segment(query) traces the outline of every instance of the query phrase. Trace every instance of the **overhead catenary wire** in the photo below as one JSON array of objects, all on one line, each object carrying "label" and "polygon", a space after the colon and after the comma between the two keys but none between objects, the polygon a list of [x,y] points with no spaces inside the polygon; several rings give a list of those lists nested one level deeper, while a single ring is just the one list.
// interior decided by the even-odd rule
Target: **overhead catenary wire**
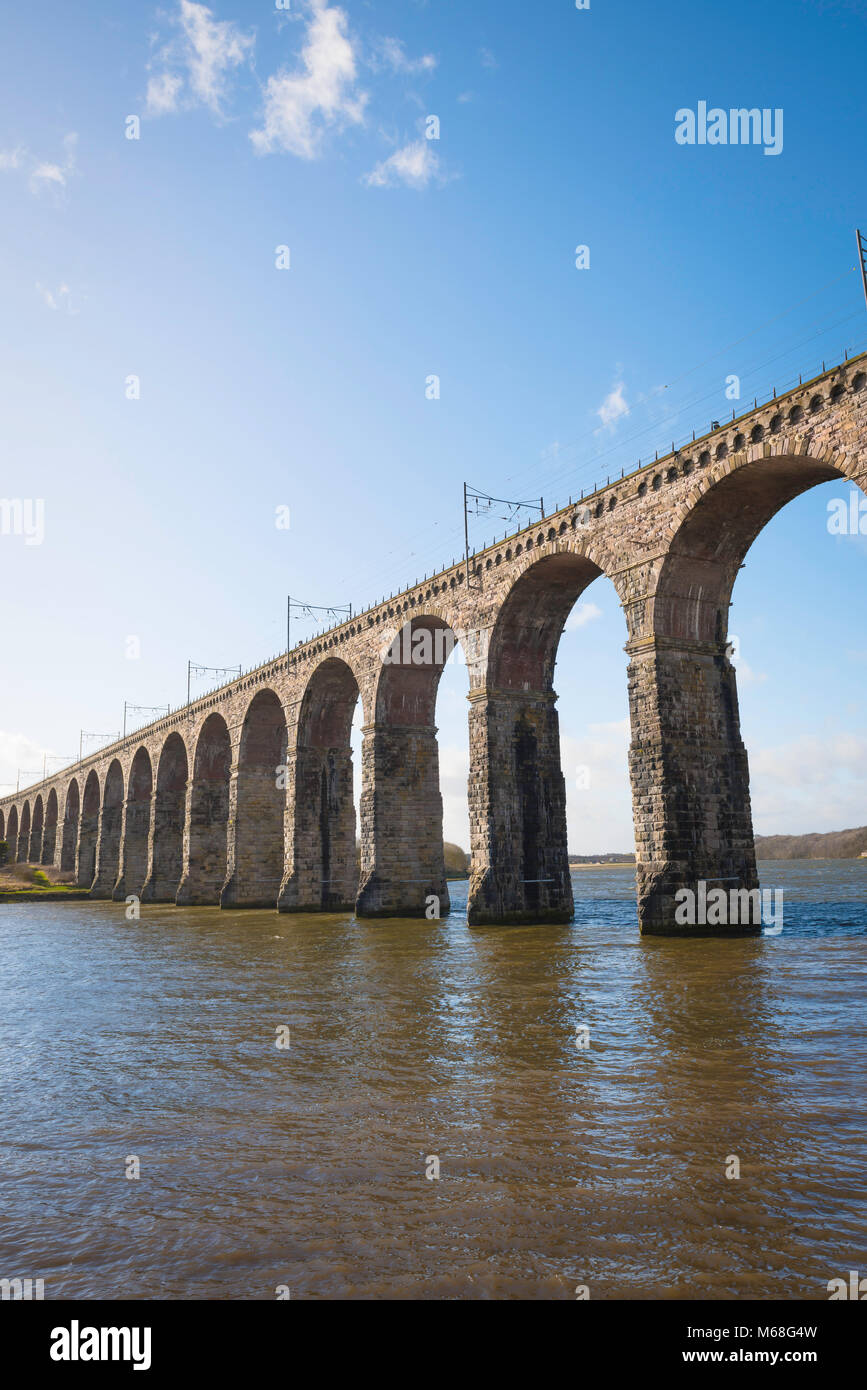
[{"label": "overhead catenary wire", "polygon": [[[734,341],[722,347],[701,363],[697,364],[683,372],[661,387],[659,391],[666,391],[684,379],[764,329],[779,321],[795,309],[817,297],[828,289],[839,283],[854,271],[858,267],[852,266],[800,300],[795,301],[782,311]],[[597,435],[600,426],[595,426],[565,444],[558,446],[558,455]],[[531,473],[536,476],[535,464],[528,469],[523,469],[507,476],[504,481],[508,483],[527,476]],[[653,396],[646,396],[641,404],[647,404]]]},{"label": "overhead catenary wire", "polygon": [[[668,414],[664,420],[652,420],[631,434],[614,440],[607,448],[598,450],[587,459],[573,461],[558,472],[541,475],[535,470],[534,479],[549,494],[558,488],[564,489],[571,482],[574,492],[578,491],[584,473],[588,476],[599,460],[605,458],[652,433],[657,435],[678,421],[683,414],[719,395],[718,387],[681,403],[676,412]],[[751,366],[742,373],[741,380],[748,381],[766,367],[796,352],[807,343],[814,341],[853,319],[861,316],[861,311],[857,311],[786,347],[784,351]],[[447,567],[441,563],[441,558],[450,541],[457,547],[461,539],[458,528],[453,527],[451,532],[443,535],[437,543],[437,549],[427,548],[421,552],[395,550],[389,554],[402,553],[409,560],[415,559],[418,568],[424,564],[426,573],[429,566],[434,573]],[[370,583],[383,575],[387,576],[394,573],[394,566],[389,564],[366,577],[365,582]],[[483,542],[471,547],[472,551],[495,542],[495,538],[488,535]],[[365,608],[375,606],[385,598],[361,606]],[[632,472],[636,466],[633,462],[627,471]],[[856,351],[856,345],[850,345],[849,351]]]},{"label": "overhead catenary wire", "polygon": [[[751,375],[792,352],[797,350],[815,337],[821,336],[855,317],[859,317],[861,313],[853,313],[846,316],[830,326],[790,347],[784,352],[766,360],[754,367],[748,368],[746,372],[741,374],[743,378]],[[557,476],[539,474],[537,465],[506,477],[505,482],[517,481],[532,475],[534,483],[539,483],[549,491],[552,485],[556,483],[558,477],[566,476],[567,471],[570,475],[575,466],[581,465],[572,464],[569,470],[564,470]],[[558,445],[558,458],[571,449],[591,438],[598,437],[600,426],[596,426],[564,445]],[[714,390],[701,397],[684,403],[680,406],[678,412],[668,415],[667,419],[675,419],[686,410],[717,394],[719,390]],[[644,430],[638,434],[619,439],[614,447],[624,444],[639,436]],[[651,421],[646,429],[660,428],[666,421]],[[655,398],[650,394],[639,401],[640,405],[646,406]],[[591,457],[595,458],[610,453],[612,449],[605,449]],[[661,387],[655,399],[660,399],[662,392],[668,387]],[[675,380],[680,380],[689,373],[684,373],[682,377]]]},{"label": "overhead catenary wire", "polygon": [[[587,459],[575,461],[558,474],[545,476],[539,480],[549,492],[559,485],[565,485],[566,480],[581,481],[579,470],[591,468],[600,460],[653,432],[660,434],[663,428],[670,427],[680,419],[683,414],[701,404],[718,396],[720,391],[716,388],[681,404],[675,413],[670,413],[662,420],[652,420],[632,434],[613,441],[609,447],[599,450]],[[748,380],[758,372],[832,331],[852,319],[862,317],[860,311],[848,315],[773,357],[747,369],[741,376],[741,382]]]},{"label": "overhead catenary wire", "polygon": [[[398,585],[406,584],[405,574],[416,568],[416,582],[429,572],[436,573],[446,568],[441,558],[451,549],[463,549],[464,537],[448,516],[425,521],[424,533],[430,543],[419,549],[398,545],[378,555],[372,565],[353,568],[337,581],[341,588],[370,589],[393,584],[399,561],[401,572]],[[593,465],[653,431],[659,433],[671,426],[687,411],[718,394],[715,389],[685,402],[661,420],[652,420],[631,434],[613,441],[609,447],[597,450],[587,458],[569,461],[566,466],[541,473],[538,460],[500,479],[499,486],[532,476],[534,492],[537,486],[546,494],[570,485],[577,492],[580,486],[589,484]],[[848,278],[858,267],[850,266],[807,294],[794,300],[782,310],[688,369],[638,402],[646,407],[687,377],[700,370],[721,355],[753,337]],[[742,380],[747,380],[764,367],[803,346],[801,342],[741,373]],[[598,425],[564,445],[558,446],[557,461],[568,451],[591,438],[598,437]],[[803,342],[822,336],[854,316],[849,315]],[[469,548],[473,551],[494,541],[489,535]],[[384,596],[361,605],[365,610],[387,600]],[[467,471],[478,468],[478,457],[467,461]],[[628,472],[636,466],[633,461]]]},{"label": "overhead catenary wire", "polygon": [[796,301],[781,312],[741,337],[728,344],[710,357],[681,373],[670,382],[666,383],[663,389],[667,390],[671,387],[716,359],[724,353],[746,341],[757,333],[786,317],[790,312],[815,298],[827,289],[840,282],[858,268],[853,265],[844,272],[830,280],[816,290]]},{"label": "overhead catenary wire", "polygon": [[[791,355],[791,353],[798,350],[805,342],[814,341],[816,337],[821,337],[832,331],[842,323],[844,323],[856,317],[860,318],[862,310],[846,316],[842,319],[827,327],[820,330],[798,344],[786,348],[784,352],[778,354],[773,358],[767,359],[762,363],[752,368],[745,374],[747,378],[759,371],[764,369],[769,364]],[[188,681],[189,679],[190,671],[194,669],[200,672],[233,673],[235,679],[240,679],[242,672],[242,667],[232,668],[226,667],[214,668],[206,667],[188,660]],[[602,454],[609,453],[638,437],[647,433],[652,429],[659,431],[661,424],[657,421],[651,422],[636,434],[624,440],[619,440],[614,443],[609,450],[602,451]],[[121,734],[119,730],[116,734],[103,734],[91,733],[81,729],[80,734],[79,763],[81,762],[83,750],[82,746],[84,738],[112,739],[117,742],[121,741]],[[672,419],[676,420],[687,410],[693,408],[695,404],[700,404],[704,401],[713,396],[718,395],[718,389],[701,397],[695,398],[693,401],[684,403],[673,417],[669,417],[669,425]],[[285,652],[282,656],[279,652],[274,654],[268,661],[259,663],[251,667],[247,668],[248,672],[260,669],[274,662],[276,663],[285,657]],[[853,356],[862,352],[867,344],[860,341],[855,345],[851,345],[843,354],[844,358],[848,358],[851,354]],[[387,600],[381,599],[376,602],[365,607],[355,609],[356,617],[381,603]],[[402,592],[411,587],[410,583],[405,583],[399,592]],[[742,416],[751,413],[751,408],[749,407],[741,412]],[[26,776],[38,776],[37,773],[24,772]],[[453,568],[459,562],[453,559],[452,564]],[[556,504],[552,510],[559,510],[559,504]],[[141,709],[150,708],[163,708],[161,707],[137,707]],[[821,371],[827,370],[823,361]],[[43,775],[42,780],[45,780],[45,769],[43,766]],[[66,755],[48,755],[54,758]],[[783,390],[791,389],[787,383]],[[494,544],[494,541],[489,539],[488,544]],[[776,397],[777,391],[774,387],[774,397]],[[172,707],[168,707],[169,713],[172,713]],[[500,499],[491,498],[490,501],[496,501]],[[19,786],[20,784],[20,769],[19,771]],[[511,505],[525,505],[523,504],[508,504]],[[189,692],[187,703],[189,706]],[[444,565],[442,569],[448,568]],[[817,370],[816,375],[820,374]],[[795,385],[794,381],[791,385]],[[202,697],[197,696],[197,699]],[[95,750],[98,752],[102,750]]]}]

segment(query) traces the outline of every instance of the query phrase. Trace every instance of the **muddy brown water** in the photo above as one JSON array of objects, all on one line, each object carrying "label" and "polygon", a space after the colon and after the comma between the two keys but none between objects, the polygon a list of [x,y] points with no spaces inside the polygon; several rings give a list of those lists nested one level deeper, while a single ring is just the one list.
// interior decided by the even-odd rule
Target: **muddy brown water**
[{"label": "muddy brown water", "polygon": [[[126,921],[123,903],[33,903],[0,906],[0,1277],[44,1277],[46,1297],[272,1299],[281,1285],[295,1298],[573,1298],[580,1284],[595,1298],[827,1298],[827,1280],[867,1266],[865,1246],[865,983],[867,979],[867,863],[764,864],[763,883],[785,888],[785,930],[773,938],[676,941],[638,937],[630,867],[575,873],[576,918],[572,926],[468,929],[462,911],[467,885],[451,885],[455,910],[442,922],[382,921],[146,906],[139,921]],[[139,1179],[125,1177],[131,1157],[140,1161]]]}]

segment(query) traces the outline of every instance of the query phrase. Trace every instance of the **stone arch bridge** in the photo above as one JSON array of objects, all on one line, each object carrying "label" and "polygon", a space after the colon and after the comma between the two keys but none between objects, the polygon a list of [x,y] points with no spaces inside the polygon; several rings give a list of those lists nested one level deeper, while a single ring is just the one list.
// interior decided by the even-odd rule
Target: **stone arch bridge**
[{"label": "stone arch bridge", "polygon": [[[71,873],[94,897],[304,911],[355,910],[360,916],[421,916],[431,894],[447,908],[434,708],[437,686],[452,641],[463,647],[469,679],[471,869],[469,923],[568,921],[574,909],[567,858],[566,804],[553,676],[559,638],[574,601],[602,573],[616,588],[626,620],[639,924],[644,932],[679,935],[674,894],[700,881],[749,890],[757,886],[747,756],[740,734],[735,671],[727,656],[728,612],[734,580],[755,537],[778,510],[801,492],[833,478],[867,489],[867,361],[855,358],[472,557],[469,566],[455,565],[25,791],[0,799],[0,830],[13,858]],[[360,819],[361,859],[357,870],[350,727],[359,695],[363,713]]]}]

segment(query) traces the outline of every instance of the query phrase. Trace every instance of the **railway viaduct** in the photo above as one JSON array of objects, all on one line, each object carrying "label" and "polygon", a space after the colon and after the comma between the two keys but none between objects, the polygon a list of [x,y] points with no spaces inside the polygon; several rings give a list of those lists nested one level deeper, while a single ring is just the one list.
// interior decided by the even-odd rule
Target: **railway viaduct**
[{"label": "railway viaduct", "polygon": [[[781,506],[813,486],[835,478],[867,491],[867,354],[843,363],[681,448],[347,621],[38,784],[0,800],[0,832],[14,858],[71,874],[97,898],[275,908],[296,912],[354,910],[361,916],[423,916],[431,894],[448,910],[434,709],[438,682],[452,642],[460,643],[468,672],[471,847],[469,924],[566,921],[574,911],[567,857],[566,806],[553,678],[559,638],[574,601],[602,573],[614,584],[625,614],[639,925],[645,933],[678,934],[674,894],[699,882],[757,887],[747,756],[740,734],[735,671],[727,656],[728,614],[734,580],[755,537]],[[363,713],[360,819],[361,859],[357,870],[350,727],[359,695]]]}]

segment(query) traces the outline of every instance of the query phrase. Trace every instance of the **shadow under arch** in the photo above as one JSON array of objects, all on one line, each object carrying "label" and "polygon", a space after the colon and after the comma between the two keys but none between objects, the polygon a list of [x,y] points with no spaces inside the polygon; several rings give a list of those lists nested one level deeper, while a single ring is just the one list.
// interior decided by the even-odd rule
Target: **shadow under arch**
[{"label": "shadow under arch", "polygon": [[179,733],[171,732],[163,744],[157,767],[156,786],[153,795],[153,825],[149,875],[141,893],[142,901],[175,902],[182,875],[184,835],[188,773],[187,747]]},{"label": "shadow under arch", "polygon": [[[837,479],[859,485],[850,461],[826,451],[812,456],[807,441],[788,440],[716,465],[683,503],[674,520],[669,544],[628,645],[631,726],[630,770],[636,814],[636,871],[640,925],[644,933],[685,934],[676,917],[678,892],[686,887],[697,894],[701,883],[733,893],[758,889],[751,807],[748,757],[741,735],[736,673],[727,650],[729,609],[734,582],[752,543],[771,519],[796,497],[823,483]],[[731,920],[713,933],[757,934],[762,923]]]},{"label": "shadow under arch", "polygon": [[89,888],[93,885],[96,869],[96,860],[101,798],[99,780],[95,769],[91,769],[86,778],[82,800],[78,846],[76,858],[76,879],[79,886]]},{"label": "shadow under arch", "polygon": [[62,873],[75,873],[80,813],[80,791],[77,779],[73,778],[69,783],[65,800],[60,859],[60,868]]},{"label": "shadow under arch", "polygon": [[359,684],[349,664],[337,657],[328,657],[313,669],[302,696],[294,751],[288,755],[287,778],[293,801],[286,876],[280,890],[278,905],[282,911],[337,911],[354,908],[359,878],[356,862],[356,821],[353,794],[353,766],[350,740],[353,718],[360,695]]},{"label": "shadow under arch", "polygon": [[488,682],[491,688],[515,691],[551,691],[560,637],[574,604],[589,585],[605,571],[586,554],[564,550],[534,559],[517,577],[498,611],[490,639],[488,669]]},{"label": "shadow under arch", "polygon": [[284,870],[286,794],[285,777],[287,738],[286,718],[281,701],[273,690],[263,689],[256,694],[248,707],[243,723],[238,753],[236,785],[234,852],[230,875],[221,895],[221,907],[276,907]]},{"label": "shadow under arch", "polygon": [[44,825],[44,804],[41,792],[36,798],[34,805],[30,839],[29,862],[35,864],[41,864],[42,860]]},{"label": "shadow under arch", "polygon": [[20,820],[16,858],[18,862],[28,862],[30,847],[31,819],[31,809],[29,800],[25,800],[21,813]]},{"label": "shadow under arch", "polygon": [[485,686],[470,695],[471,776],[469,786],[472,862],[467,918],[470,926],[493,922],[569,922],[574,909],[568,854],[565,783],[561,763],[559,722],[553,680],[560,638],[574,604],[591,583],[605,573],[602,565],[583,551],[558,547],[530,560],[509,589],[497,613],[490,638]]},{"label": "shadow under arch", "polygon": [[19,816],[17,807],[13,805],[9,810],[7,820],[6,833],[8,860],[11,864],[17,861],[18,844]]},{"label": "shadow under arch", "polygon": [[178,905],[218,905],[227,877],[227,831],[229,814],[232,753],[228,726],[221,714],[213,712],[204,722],[197,738],[189,796],[189,835],[183,875],[176,899]]},{"label": "shadow under arch", "polygon": [[123,830],[123,838],[119,876],[112,895],[115,900],[124,901],[127,895],[141,896],[144,885],[148,877],[151,821],[153,794],[153,773],[150,755],[144,746],[139,746],[133,758],[129,775]]},{"label": "shadow under arch", "polygon": [[51,788],[46,801],[44,830],[41,860],[42,865],[53,865],[55,860],[58,817],[58,796],[55,788]]},{"label": "shadow under arch", "polygon": [[111,898],[118,877],[123,817],[124,791],[124,780],[122,767],[118,759],[113,759],[106,774],[97,842],[96,873],[90,895],[96,898]]},{"label": "shadow under arch", "polygon": [[439,682],[446,662],[460,642],[459,635],[437,614],[416,613],[398,629],[384,634],[373,698],[373,722],[363,728],[361,815],[361,869],[356,911],[359,916],[427,917],[447,915],[450,906],[443,853],[443,812],[439,778],[439,756],[434,719]]}]

